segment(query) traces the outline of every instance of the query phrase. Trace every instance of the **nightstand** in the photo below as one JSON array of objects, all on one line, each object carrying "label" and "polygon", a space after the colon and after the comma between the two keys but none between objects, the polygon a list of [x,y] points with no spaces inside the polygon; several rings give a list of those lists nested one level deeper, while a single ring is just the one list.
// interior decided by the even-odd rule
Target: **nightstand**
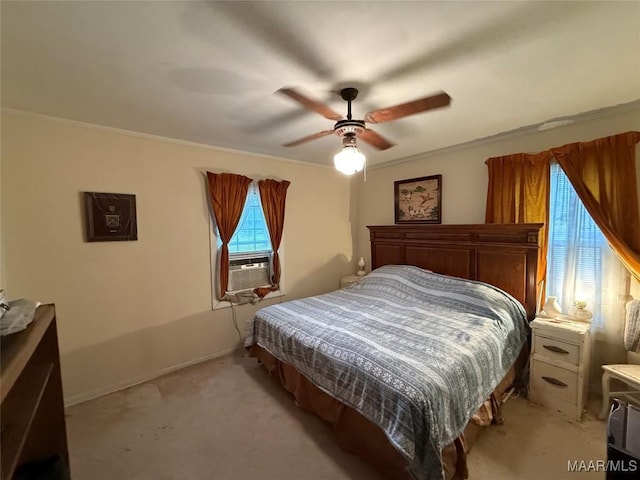
[{"label": "nightstand", "polygon": [[580,421],[583,413],[588,391],[590,344],[590,324],[562,319],[548,319],[538,317],[531,322],[533,340],[530,361],[530,377],[529,398],[531,402],[539,404],[566,417]]},{"label": "nightstand", "polygon": [[359,280],[365,276],[359,276],[355,274],[351,274],[341,278],[340,284],[340,288],[343,288],[348,286],[351,285]]}]

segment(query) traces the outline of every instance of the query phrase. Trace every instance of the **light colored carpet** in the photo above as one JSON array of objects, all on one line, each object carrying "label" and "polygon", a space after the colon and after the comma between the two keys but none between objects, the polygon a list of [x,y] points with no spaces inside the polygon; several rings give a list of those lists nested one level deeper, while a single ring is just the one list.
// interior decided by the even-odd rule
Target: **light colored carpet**
[{"label": "light colored carpet", "polygon": [[[331,428],[315,416],[298,410],[290,394],[279,386],[254,359],[237,354],[206,362],[140,385],[71,407],[66,411],[72,476],[78,480],[294,480],[305,479],[316,480],[371,480],[379,478],[371,468],[358,458],[340,449],[335,442]],[[606,460],[605,424],[589,414],[580,424],[565,421],[529,404],[525,399],[517,398],[505,404],[505,425],[489,427],[481,436],[468,457],[470,479],[522,480],[604,478],[603,473],[571,473],[567,471],[567,461]]]}]

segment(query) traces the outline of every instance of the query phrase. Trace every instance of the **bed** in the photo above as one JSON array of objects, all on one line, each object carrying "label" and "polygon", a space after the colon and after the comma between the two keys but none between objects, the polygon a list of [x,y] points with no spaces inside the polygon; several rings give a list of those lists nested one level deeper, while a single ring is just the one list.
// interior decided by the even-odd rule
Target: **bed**
[{"label": "bed", "polygon": [[466,455],[481,427],[500,419],[499,397],[514,379],[514,367],[528,336],[528,321],[535,316],[537,243],[539,224],[518,225],[400,225],[371,227],[372,272],[354,285],[336,292],[265,307],[257,312],[246,345],[294,396],[298,405],[331,423],[341,446],[367,459],[386,478],[438,479],[467,477]]}]

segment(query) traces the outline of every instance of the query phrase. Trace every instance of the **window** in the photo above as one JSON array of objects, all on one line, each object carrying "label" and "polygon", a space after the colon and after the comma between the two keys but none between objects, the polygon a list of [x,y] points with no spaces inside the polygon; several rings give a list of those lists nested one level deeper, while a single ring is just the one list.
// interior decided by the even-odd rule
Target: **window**
[{"label": "window", "polygon": [[[229,255],[229,275],[225,291],[231,294],[246,295],[251,296],[251,291],[256,288],[270,286],[272,271],[272,247],[262,206],[259,189],[256,183],[252,183],[249,187],[243,209],[236,229],[228,245]],[[217,248],[212,248],[212,265],[216,266],[212,271],[214,301],[219,299],[219,263],[218,252],[222,244],[219,234],[215,234]]]},{"label": "window", "polygon": [[[270,252],[272,249],[268,231],[260,199],[259,189],[255,183],[250,186],[247,196],[247,199],[237,228],[229,244],[229,252],[231,258],[235,254],[243,254],[257,252]],[[218,247],[222,244],[218,236]]]},{"label": "window", "polygon": [[[564,313],[568,313],[572,307],[575,300],[585,300],[588,304],[587,308],[593,313],[593,325],[601,328],[603,324],[602,312],[611,301],[609,297],[609,278],[619,273],[619,263],[604,236],[590,216],[564,173],[558,164],[551,164],[549,237],[546,294],[557,296]],[[614,295],[617,289],[611,288]]]},{"label": "window", "polygon": [[206,172],[211,212],[210,244],[213,304],[213,308],[223,308],[232,302],[239,303],[253,302],[263,298],[283,295],[283,274],[280,260],[286,195],[290,182],[286,180],[262,179],[256,182],[246,176],[228,173]]}]

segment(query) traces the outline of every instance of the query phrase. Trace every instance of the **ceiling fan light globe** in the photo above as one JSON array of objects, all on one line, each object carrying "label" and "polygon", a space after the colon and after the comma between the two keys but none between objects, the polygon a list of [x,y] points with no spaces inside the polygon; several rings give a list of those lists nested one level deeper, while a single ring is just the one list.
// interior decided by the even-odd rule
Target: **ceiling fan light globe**
[{"label": "ceiling fan light globe", "polygon": [[364,166],[366,158],[356,146],[344,146],[343,149],[334,156],[334,165],[337,170],[347,175],[352,175],[362,170]]}]

